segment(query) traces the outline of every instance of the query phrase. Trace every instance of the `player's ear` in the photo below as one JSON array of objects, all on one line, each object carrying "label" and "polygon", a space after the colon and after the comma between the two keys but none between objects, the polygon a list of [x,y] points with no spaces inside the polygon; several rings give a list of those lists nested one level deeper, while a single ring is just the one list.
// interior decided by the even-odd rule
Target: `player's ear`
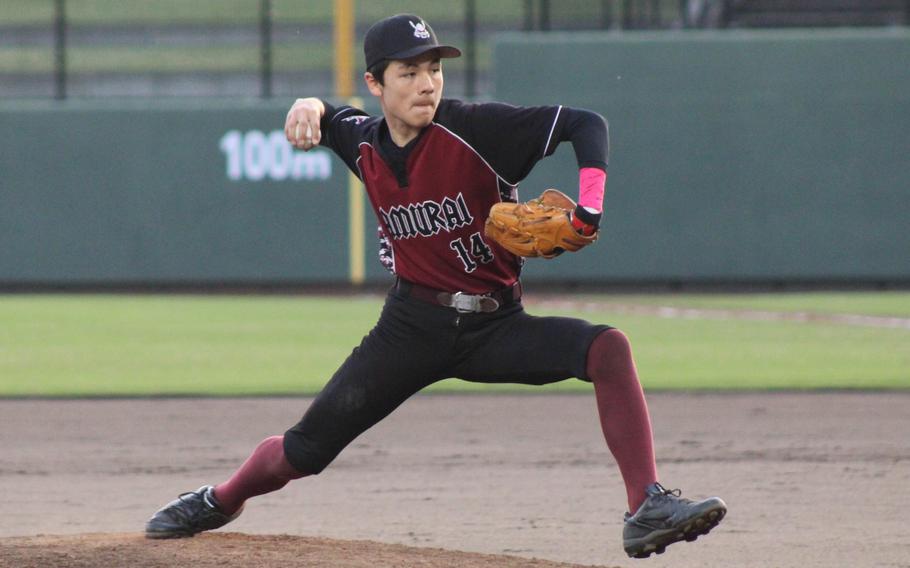
[{"label": "player's ear", "polygon": [[368,89],[371,94],[377,97],[382,97],[382,86],[370,72],[364,72],[364,79],[366,83]]}]

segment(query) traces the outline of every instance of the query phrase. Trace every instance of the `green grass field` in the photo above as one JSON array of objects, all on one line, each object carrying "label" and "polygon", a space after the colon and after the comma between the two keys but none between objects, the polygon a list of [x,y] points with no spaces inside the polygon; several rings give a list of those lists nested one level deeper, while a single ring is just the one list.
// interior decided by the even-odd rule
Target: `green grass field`
[{"label": "green grass field", "polygon": [[741,294],[667,295],[629,295],[605,297],[581,296],[579,300],[606,300],[612,303],[627,303],[635,305],[707,309],[764,310],[778,312],[807,312],[819,314],[848,314],[878,316],[889,316],[910,318],[910,293],[892,291],[872,293],[798,293],[776,294],[771,293]]},{"label": "green grass field", "polygon": [[[380,297],[113,295],[0,295],[0,396],[57,396],[191,394],[240,395],[248,394],[300,394],[317,392],[377,318],[381,305]],[[910,388],[910,330],[846,325],[830,322],[755,321],[740,319],[681,319],[611,312],[610,305],[697,307],[705,309],[759,310],[910,317],[910,293],[872,293],[820,294],[620,296],[578,297],[579,302],[603,302],[603,310],[587,308],[582,312],[529,305],[529,312],[542,315],[571,315],[620,327],[631,337],[643,383],[647,389],[721,389]],[[489,392],[494,389],[451,380],[432,387],[436,390],[467,390]],[[547,390],[588,390],[591,386],[575,380],[552,385]]]}]

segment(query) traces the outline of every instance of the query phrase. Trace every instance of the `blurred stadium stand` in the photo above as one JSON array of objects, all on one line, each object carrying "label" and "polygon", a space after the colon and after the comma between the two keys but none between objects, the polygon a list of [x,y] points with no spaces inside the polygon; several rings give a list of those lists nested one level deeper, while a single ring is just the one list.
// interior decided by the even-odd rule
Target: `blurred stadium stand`
[{"label": "blurred stadium stand", "polygon": [[[209,96],[222,97],[291,97],[304,93],[329,97],[332,93],[332,0],[60,0],[3,0],[0,4],[0,98],[54,98]],[[491,35],[503,31],[544,31],[825,26],[894,26],[910,24],[910,0],[495,0],[425,0],[419,3],[391,0],[356,0],[357,38],[374,20],[392,13],[415,10],[429,20],[443,40],[464,47],[466,58],[446,63],[447,92],[458,97],[483,97],[490,90]]]},{"label": "blurred stadium stand", "polygon": [[821,27],[844,26],[888,26],[907,25],[910,20],[910,1],[902,0],[724,0],[722,8],[722,12],[719,20],[722,27],[756,28],[761,27]]}]

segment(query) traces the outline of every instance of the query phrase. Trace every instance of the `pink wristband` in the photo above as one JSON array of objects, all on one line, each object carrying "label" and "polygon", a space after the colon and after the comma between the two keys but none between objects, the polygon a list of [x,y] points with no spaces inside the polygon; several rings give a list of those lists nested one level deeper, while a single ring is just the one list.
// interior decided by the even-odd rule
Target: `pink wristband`
[{"label": "pink wristband", "polygon": [[598,168],[588,167],[582,168],[579,172],[579,194],[578,205],[595,210],[602,213],[603,207],[603,200],[607,175],[605,171]]}]

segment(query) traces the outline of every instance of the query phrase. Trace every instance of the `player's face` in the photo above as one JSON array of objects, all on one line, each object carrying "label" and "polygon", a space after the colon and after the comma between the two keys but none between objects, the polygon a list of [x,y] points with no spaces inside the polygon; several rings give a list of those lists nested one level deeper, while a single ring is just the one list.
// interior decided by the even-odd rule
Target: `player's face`
[{"label": "player's face", "polygon": [[416,58],[403,61],[392,61],[384,73],[384,85],[367,80],[371,93],[379,97],[382,109],[391,130],[399,134],[397,142],[402,138],[412,139],[423,128],[431,123],[442,95],[443,85],[443,77],[441,63],[437,55],[432,52]]}]

